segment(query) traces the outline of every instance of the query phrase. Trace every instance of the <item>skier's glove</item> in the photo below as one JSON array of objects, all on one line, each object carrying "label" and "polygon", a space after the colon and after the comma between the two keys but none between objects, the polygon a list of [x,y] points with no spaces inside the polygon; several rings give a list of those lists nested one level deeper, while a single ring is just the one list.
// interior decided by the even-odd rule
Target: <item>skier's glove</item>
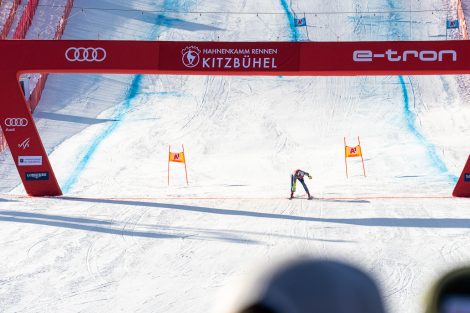
[{"label": "skier's glove", "polygon": [[307,178],[312,179],[312,176],[310,175],[307,176],[309,177]]}]

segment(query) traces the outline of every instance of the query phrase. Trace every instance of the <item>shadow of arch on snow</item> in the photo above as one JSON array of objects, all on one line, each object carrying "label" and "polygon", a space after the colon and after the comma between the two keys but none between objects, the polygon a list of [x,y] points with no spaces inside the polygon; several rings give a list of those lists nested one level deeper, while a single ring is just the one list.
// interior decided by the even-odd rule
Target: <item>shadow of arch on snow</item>
[{"label": "shadow of arch on snow", "polygon": [[188,205],[143,201],[131,200],[109,199],[88,198],[70,197],[58,197],[57,199],[82,202],[101,203],[120,205],[138,206],[145,207],[179,210],[204,213],[221,215],[238,216],[254,217],[258,218],[279,219],[299,221],[317,221],[318,219],[308,217],[291,215],[286,215],[274,213],[258,212],[215,208],[203,207]]},{"label": "shadow of arch on snow", "polygon": [[332,199],[320,198],[316,200],[318,200],[323,202],[327,202],[344,203],[370,203],[370,201],[369,200],[353,199]]},{"label": "shadow of arch on snow", "polygon": [[[356,242],[352,240],[338,239],[329,239],[321,238],[313,236],[303,236],[288,234],[284,234],[277,232],[273,232],[269,233],[260,231],[250,230],[242,230],[228,229],[224,230],[218,229],[220,230],[204,230],[205,233],[214,234],[221,234],[230,233],[232,236],[237,234],[244,235],[275,237],[284,239],[295,240],[300,240],[305,241],[305,240],[322,242],[339,243],[351,243]],[[146,224],[145,226],[150,228],[154,228],[168,230],[174,230],[176,229],[181,230],[192,231],[196,231],[200,232],[201,230],[197,228],[191,227],[184,227],[180,226],[176,227],[165,225]]]},{"label": "shadow of arch on snow", "polygon": [[123,17],[126,19],[132,19],[147,23],[154,25],[164,26],[164,27],[184,30],[193,32],[198,31],[219,31],[224,29],[215,26],[194,22],[187,21],[179,18],[172,18],[167,16],[173,13],[181,15],[185,12],[178,12],[162,9],[162,11],[153,11],[139,10],[131,7],[119,6],[111,1],[101,1],[100,5],[96,5],[93,7],[87,8],[83,8],[82,12],[97,10],[103,10],[108,13],[117,16]]},{"label": "shadow of arch on snow", "polygon": [[91,125],[102,123],[111,122],[116,121],[113,119],[106,119],[92,118],[88,117],[65,114],[46,112],[41,112],[39,111],[34,113],[34,117],[36,118],[52,120],[59,121],[74,123],[80,124]]},{"label": "shadow of arch on snow", "polygon": [[355,219],[357,218],[345,219],[333,219],[325,218],[316,220],[330,223],[347,224],[361,226],[383,227],[424,228],[470,228],[470,219],[448,218],[363,218]]},{"label": "shadow of arch on snow", "polygon": [[145,201],[110,199],[82,198],[74,197],[59,197],[58,199],[69,201],[87,202],[96,203],[103,203],[121,205],[138,206],[189,211],[221,215],[242,216],[259,218],[278,219],[313,222],[319,222],[354,225],[359,226],[386,227],[403,227],[426,228],[470,228],[470,219],[446,218],[354,218],[339,219],[325,218],[320,218],[260,212],[244,211],[228,209],[223,209],[193,206],[188,205],[172,204]]},{"label": "shadow of arch on snow", "polygon": [[17,200],[13,200],[9,199],[0,198],[0,202],[19,202]]},{"label": "shadow of arch on snow", "polygon": [[0,211],[0,217],[7,217],[28,218],[46,220],[65,222],[71,223],[88,224],[97,224],[112,225],[112,222],[95,219],[83,218],[70,217],[55,215],[36,213],[23,212],[13,211]]},{"label": "shadow of arch on snow", "polygon": [[[259,244],[259,242],[254,240],[231,236],[226,233],[221,233],[213,232],[208,235],[202,235],[191,233],[185,233],[175,228],[178,233],[168,233],[152,231],[138,231],[125,228],[126,224],[121,224],[104,220],[83,218],[68,217],[64,216],[13,211],[0,211],[0,222],[6,222],[32,224],[72,229],[110,234],[124,236],[129,236],[145,238],[164,239],[179,239],[192,238],[202,240],[216,240],[234,243],[249,244]],[[135,225],[140,227],[142,225]]]},{"label": "shadow of arch on snow", "polygon": [[199,23],[191,22],[176,18],[170,18],[163,15],[156,15],[154,21],[157,25],[164,26],[170,28],[174,28],[189,31],[221,31],[225,29],[214,26]]}]

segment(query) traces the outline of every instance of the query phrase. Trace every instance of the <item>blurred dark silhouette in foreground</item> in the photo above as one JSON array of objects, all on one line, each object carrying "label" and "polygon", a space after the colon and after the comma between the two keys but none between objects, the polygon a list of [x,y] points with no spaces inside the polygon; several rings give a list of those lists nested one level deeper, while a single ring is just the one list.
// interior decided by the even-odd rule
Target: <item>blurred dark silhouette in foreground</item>
[{"label": "blurred dark silhouette in foreground", "polygon": [[337,261],[301,258],[289,261],[267,271],[260,278],[256,278],[250,285],[242,284],[242,295],[235,299],[235,305],[225,308],[228,310],[220,310],[224,313],[385,313],[381,294],[375,282],[367,274],[355,267]]},{"label": "blurred dark silhouette in foreground", "polygon": [[465,267],[461,268],[458,268],[451,271],[442,276],[434,285],[429,294],[429,299],[426,313],[470,313],[470,267]]}]

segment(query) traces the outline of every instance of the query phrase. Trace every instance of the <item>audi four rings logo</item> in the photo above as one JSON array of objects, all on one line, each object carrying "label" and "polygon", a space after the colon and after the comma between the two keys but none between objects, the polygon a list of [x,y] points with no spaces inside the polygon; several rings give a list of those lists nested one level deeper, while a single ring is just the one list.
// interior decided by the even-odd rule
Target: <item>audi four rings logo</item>
[{"label": "audi four rings logo", "polygon": [[71,62],[101,62],[105,60],[107,55],[105,49],[100,47],[96,48],[90,47],[84,48],[86,47],[71,47],[66,50],[65,55],[66,59]]},{"label": "audi four rings logo", "polygon": [[23,127],[28,125],[28,120],[25,118],[6,118],[4,121],[6,127]]}]

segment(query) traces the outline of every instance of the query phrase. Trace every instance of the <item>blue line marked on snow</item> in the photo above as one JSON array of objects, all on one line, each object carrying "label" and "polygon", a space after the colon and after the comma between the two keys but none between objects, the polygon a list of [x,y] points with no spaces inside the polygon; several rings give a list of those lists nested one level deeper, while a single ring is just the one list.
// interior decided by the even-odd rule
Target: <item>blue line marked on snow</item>
[{"label": "blue line marked on snow", "polygon": [[141,92],[138,94],[143,95],[153,96],[168,97],[181,97],[188,96],[184,93],[175,91],[162,91],[158,92]]},{"label": "blue line marked on snow", "polygon": [[[408,93],[405,82],[403,76],[398,76],[401,86],[403,94],[404,104],[404,113],[407,126],[410,132],[426,147],[427,153],[431,160],[433,164],[437,169],[443,173],[449,173],[448,169],[444,163],[439,157],[436,150],[436,147],[427,140],[418,130],[415,125],[415,120],[414,114],[410,111],[409,104],[409,98]],[[449,179],[456,183],[459,178],[454,175],[449,174]]]},{"label": "blue line marked on snow", "polygon": [[[426,149],[428,157],[429,157],[432,164],[435,167],[444,174],[447,174],[448,178],[455,183],[459,179],[454,175],[450,174],[446,165],[440,158],[434,145],[428,141],[424,135],[420,133],[415,124],[416,119],[414,114],[410,111],[409,104],[409,96],[403,76],[398,76],[401,86],[403,94],[404,106],[404,117],[409,130]],[[389,21],[393,40],[396,40],[400,38],[405,38],[402,29],[403,26],[398,24],[392,25],[395,21],[402,19],[398,12],[392,12],[389,16]],[[389,7],[393,11],[401,7],[393,0],[387,0]]]},{"label": "blue line marked on snow", "polygon": [[[294,16],[292,12],[291,12],[288,5],[287,0],[281,0],[281,4],[288,18],[289,25],[290,31],[290,40],[295,42],[300,40],[300,35],[296,26],[295,27]],[[283,79],[283,76],[281,75],[277,77]]]},{"label": "blue line marked on snow", "polygon": [[124,102],[118,109],[111,119],[115,120],[100,134],[96,137],[88,148],[85,154],[82,158],[77,166],[67,180],[63,186],[62,189],[64,193],[67,193],[76,182],[78,178],[88,164],[94,154],[102,142],[112,134],[114,130],[118,127],[122,119],[131,107],[131,102],[134,97],[139,93],[140,86],[142,79],[143,75],[136,75],[133,79],[127,96]]},{"label": "blue line marked on snow", "polygon": [[294,15],[289,8],[287,1],[288,0],[281,0],[281,4],[288,18],[289,25],[291,34],[291,41],[295,41],[295,42],[300,40],[300,35],[297,28],[296,28],[294,20]]},{"label": "blue line marked on snow", "polygon": [[[140,74],[133,77],[127,96],[122,106],[118,108],[116,112],[113,116],[114,121],[100,134],[96,137],[86,151],[79,163],[62,187],[63,193],[68,193],[77,181],[80,175],[86,167],[94,154],[102,142],[113,133],[115,129],[119,126],[122,120],[131,107],[131,102],[140,92],[143,75]],[[168,10],[175,9],[174,7],[175,1],[171,0],[165,0],[163,7]],[[155,24],[157,28],[152,30],[147,39],[152,39],[157,37],[158,33],[158,16]]]}]

